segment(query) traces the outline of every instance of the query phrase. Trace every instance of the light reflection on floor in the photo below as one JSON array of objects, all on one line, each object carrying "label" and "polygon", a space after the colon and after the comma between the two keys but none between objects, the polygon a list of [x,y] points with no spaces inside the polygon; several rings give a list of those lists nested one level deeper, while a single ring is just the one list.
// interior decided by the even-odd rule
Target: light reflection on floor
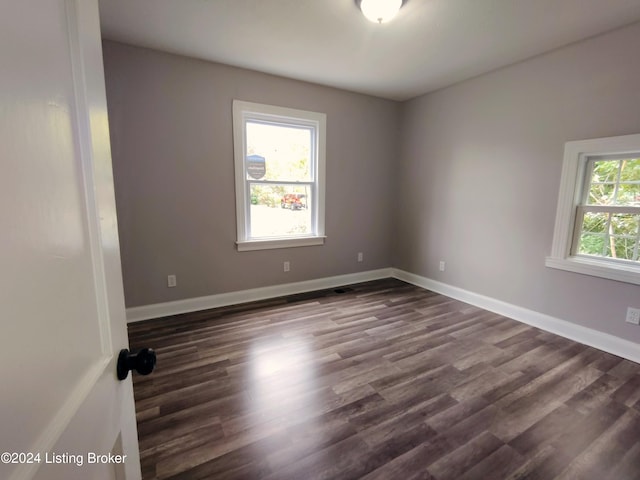
[{"label": "light reflection on floor", "polygon": [[292,415],[304,415],[305,411],[313,408],[315,404],[313,387],[316,373],[312,350],[308,339],[300,337],[263,340],[254,344],[250,348],[248,391],[250,401],[249,410],[258,411],[268,419],[272,419],[287,415],[290,422]]},{"label": "light reflection on floor", "polygon": [[283,468],[290,462],[291,456],[303,452],[313,452],[326,442],[326,430],[321,428],[322,421],[318,414],[321,410],[321,405],[326,402],[326,389],[318,388],[317,369],[319,360],[314,354],[311,342],[313,338],[299,336],[295,337],[263,339],[250,347],[248,376],[246,389],[248,400],[245,411],[248,416],[253,418],[250,428],[254,436],[265,438],[280,439],[281,447],[276,454],[268,443],[255,442],[248,447],[257,455],[266,458],[273,469]]}]

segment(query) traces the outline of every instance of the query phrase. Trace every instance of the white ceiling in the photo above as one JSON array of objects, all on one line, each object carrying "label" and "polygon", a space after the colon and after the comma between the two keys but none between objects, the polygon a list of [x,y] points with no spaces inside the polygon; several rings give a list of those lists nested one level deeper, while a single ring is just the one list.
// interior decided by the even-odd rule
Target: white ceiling
[{"label": "white ceiling", "polygon": [[373,24],[363,17],[353,0],[100,0],[102,31],[105,38],[227,64],[397,100],[405,100],[527,58],[640,20],[640,0],[407,0],[397,17],[389,24]]}]

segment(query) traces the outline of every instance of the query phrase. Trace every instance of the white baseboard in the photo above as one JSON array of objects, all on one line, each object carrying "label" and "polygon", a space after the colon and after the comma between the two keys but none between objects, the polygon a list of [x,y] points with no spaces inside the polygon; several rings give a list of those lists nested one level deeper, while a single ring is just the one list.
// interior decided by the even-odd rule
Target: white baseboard
[{"label": "white baseboard", "polygon": [[492,298],[407,272],[399,269],[392,269],[392,276],[398,279],[432,291],[499,314],[592,347],[635,362],[640,364],[640,345],[618,337],[576,324]]},{"label": "white baseboard", "polygon": [[130,323],[150,319],[243,303],[331,288],[357,283],[392,277],[392,268],[383,268],[385,269],[374,270],[298,282],[218,294],[207,296],[130,308],[126,310],[127,321]]},{"label": "white baseboard", "polygon": [[640,363],[640,345],[618,337],[534,311],[398,269],[386,268],[382,269],[298,282],[245,290],[183,300],[130,308],[127,309],[127,319],[129,323],[150,319],[272,298],[330,288],[379,279],[392,277],[432,291],[499,314],[530,325],[635,362]]}]

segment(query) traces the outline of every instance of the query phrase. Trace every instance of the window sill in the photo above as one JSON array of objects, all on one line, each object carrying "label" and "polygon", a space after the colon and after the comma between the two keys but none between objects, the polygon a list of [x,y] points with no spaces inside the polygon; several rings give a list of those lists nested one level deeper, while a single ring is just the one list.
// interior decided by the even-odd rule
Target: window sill
[{"label": "window sill", "polygon": [[587,275],[599,277],[622,282],[640,285],[640,268],[630,265],[619,264],[607,262],[581,257],[560,258],[552,257],[546,257],[545,264],[547,267],[559,269]]},{"label": "window sill", "polygon": [[238,251],[247,251],[271,249],[275,249],[297,247],[323,245],[326,237],[324,236],[316,236],[312,237],[283,238],[264,240],[254,240],[240,241],[236,242]]}]

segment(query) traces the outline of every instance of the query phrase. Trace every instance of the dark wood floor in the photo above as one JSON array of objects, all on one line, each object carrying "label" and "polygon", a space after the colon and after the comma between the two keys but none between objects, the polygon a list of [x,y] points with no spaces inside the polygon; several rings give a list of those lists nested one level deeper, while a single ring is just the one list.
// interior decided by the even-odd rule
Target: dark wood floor
[{"label": "dark wood floor", "polygon": [[154,347],[158,355],[157,371],[147,377],[134,376],[143,479],[382,479],[494,480],[539,479],[623,480],[640,479],[640,365],[399,281],[390,279],[357,285],[340,294],[331,291],[138,323],[129,326],[132,348]]}]

